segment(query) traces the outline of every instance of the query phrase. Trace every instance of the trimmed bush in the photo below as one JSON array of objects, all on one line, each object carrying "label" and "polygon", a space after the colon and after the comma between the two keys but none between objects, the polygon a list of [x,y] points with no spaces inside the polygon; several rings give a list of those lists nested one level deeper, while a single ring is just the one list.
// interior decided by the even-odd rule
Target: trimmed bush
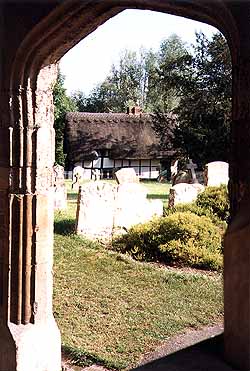
[{"label": "trimmed bush", "polygon": [[219,187],[205,187],[207,188],[203,192],[198,195],[196,202],[197,206],[202,208],[205,209],[210,210],[211,214],[215,214],[216,215],[222,220],[228,222],[229,216],[229,200],[228,195],[227,188],[224,184]]},{"label": "trimmed bush", "polygon": [[135,258],[139,260],[154,261],[160,261],[173,265],[197,267],[207,269],[220,269],[222,265],[221,242],[221,233],[220,228],[213,224],[210,218],[203,216],[199,216],[189,211],[185,212],[179,212],[163,217],[154,219],[147,223],[137,225],[131,228],[127,234],[113,240],[113,247],[117,250],[124,253],[127,252]]}]

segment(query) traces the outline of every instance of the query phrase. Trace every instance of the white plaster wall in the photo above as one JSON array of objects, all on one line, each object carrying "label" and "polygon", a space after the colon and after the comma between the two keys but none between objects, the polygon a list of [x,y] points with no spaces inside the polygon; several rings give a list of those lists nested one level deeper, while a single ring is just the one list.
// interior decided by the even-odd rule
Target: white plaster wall
[{"label": "white plaster wall", "polygon": [[113,158],[112,160],[108,158],[104,158],[103,161],[103,168],[113,168],[114,166],[114,162]]}]

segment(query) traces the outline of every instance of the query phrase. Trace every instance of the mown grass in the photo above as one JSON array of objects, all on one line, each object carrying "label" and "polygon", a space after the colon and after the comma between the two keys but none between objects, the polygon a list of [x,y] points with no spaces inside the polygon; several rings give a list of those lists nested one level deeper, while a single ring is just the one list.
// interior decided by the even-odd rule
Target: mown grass
[{"label": "mown grass", "polygon": [[171,184],[169,183],[161,183],[154,181],[142,181],[141,183],[145,186],[147,187],[148,191],[147,198],[150,199],[159,199],[163,201],[164,203],[167,202],[169,193],[169,188],[170,190]]},{"label": "mown grass", "polygon": [[129,369],[137,365],[142,355],[153,350],[175,334],[183,331],[187,328],[197,328],[220,320],[223,312],[221,275],[217,274],[209,275],[170,270],[156,265],[136,262],[124,255],[106,249],[96,243],[87,241],[73,234],[74,215],[75,203],[70,199],[68,211],[56,213],[55,223],[56,229],[55,237],[54,292],[54,312],[61,331],[64,351],[72,357],[78,365],[86,365],[97,363],[113,369]]}]

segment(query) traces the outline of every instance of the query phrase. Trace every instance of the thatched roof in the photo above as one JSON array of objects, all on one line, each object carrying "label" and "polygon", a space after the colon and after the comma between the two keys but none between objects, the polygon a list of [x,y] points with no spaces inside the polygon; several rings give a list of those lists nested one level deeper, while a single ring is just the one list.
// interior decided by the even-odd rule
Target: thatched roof
[{"label": "thatched roof", "polygon": [[75,112],[66,114],[65,139],[65,151],[68,157],[67,161],[69,165],[84,159],[91,159],[92,153],[104,149],[110,149],[110,158],[146,159],[161,158],[170,154],[161,150],[160,142],[153,128],[153,122],[154,116],[150,114],[99,113],[83,113]]}]

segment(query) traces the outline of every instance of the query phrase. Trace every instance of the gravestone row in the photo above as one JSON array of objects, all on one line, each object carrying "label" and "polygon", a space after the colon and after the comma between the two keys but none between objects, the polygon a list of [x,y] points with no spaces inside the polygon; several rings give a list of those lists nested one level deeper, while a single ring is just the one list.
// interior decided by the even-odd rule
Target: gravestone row
[{"label": "gravestone row", "polygon": [[147,200],[147,189],[140,184],[135,172],[133,168],[124,168],[116,172],[117,184],[112,184],[100,181],[90,183],[80,188],[78,200],[76,224],[76,232],[90,239],[107,240],[111,239],[114,235],[126,233],[127,229],[136,224],[146,222],[156,215],[160,217],[163,213],[163,203],[159,200]]},{"label": "gravestone row", "polygon": [[[147,189],[139,183],[139,179],[136,174],[133,168],[123,168],[116,172],[115,177],[118,184],[109,184],[101,181],[91,182],[80,189],[78,198],[76,228],[77,233],[84,235],[89,238],[107,239],[116,234],[125,233],[127,229],[136,224],[145,222],[149,220],[155,215],[159,216],[163,214],[163,206],[161,201],[157,200],[147,200]],[[199,193],[204,191],[205,186],[217,186],[221,184],[227,184],[228,180],[228,164],[220,161],[209,163],[205,166],[204,177],[204,185],[198,182],[196,174],[196,164],[190,159],[187,165],[187,172],[182,176],[178,178],[177,160],[172,168],[173,172],[172,179],[175,184],[171,187],[169,195],[169,208],[181,203],[189,203],[195,201]],[[57,164],[54,168],[54,208],[61,210],[67,208],[67,196],[66,187],[64,181],[64,168]],[[75,169],[74,175],[78,174],[73,180],[72,186],[79,188],[80,173],[80,169]]]},{"label": "gravestone row", "polygon": [[171,169],[173,172],[171,175],[173,185],[170,190],[169,195],[169,207],[172,207],[178,204],[183,203],[188,203],[192,202],[196,200],[199,193],[204,191],[206,186],[219,186],[222,184],[227,184],[229,179],[229,167],[227,162],[217,161],[206,164],[205,169],[203,175],[203,181],[204,185],[199,183],[195,170],[197,167],[197,165],[193,163],[192,158],[187,165],[187,171],[177,171],[178,160],[174,163]]}]

